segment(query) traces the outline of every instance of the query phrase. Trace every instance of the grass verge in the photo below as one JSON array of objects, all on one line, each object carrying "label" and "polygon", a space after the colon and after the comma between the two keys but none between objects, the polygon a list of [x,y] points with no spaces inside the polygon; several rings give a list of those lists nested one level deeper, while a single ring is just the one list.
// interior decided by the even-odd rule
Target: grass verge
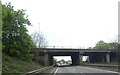
[{"label": "grass verge", "polygon": [[19,59],[11,57],[7,55],[3,54],[2,57],[2,73],[24,73],[34,70],[39,69],[45,67],[42,65],[37,64],[34,62],[29,62],[23,61]]}]

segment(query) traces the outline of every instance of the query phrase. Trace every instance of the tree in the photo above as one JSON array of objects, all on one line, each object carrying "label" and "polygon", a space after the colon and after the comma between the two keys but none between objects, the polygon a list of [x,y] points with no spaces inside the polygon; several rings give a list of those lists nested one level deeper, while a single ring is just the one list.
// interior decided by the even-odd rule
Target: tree
[{"label": "tree", "polygon": [[118,40],[119,42],[118,38],[119,40],[119,34],[118,36],[115,36],[115,38],[111,40],[110,44],[109,42],[109,49],[116,49],[117,51],[118,47],[118,43],[119,45]]},{"label": "tree", "polygon": [[47,42],[43,34],[44,33],[41,33],[35,32],[31,34],[32,38],[33,41],[36,46],[36,47],[40,48],[41,47],[47,47]]},{"label": "tree", "polygon": [[1,29],[0,34],[0,42],[1,40],[2,34],[1,36],[2,32],[1,33],[2,29],[2,3],[1,5],[2,2],[0,0],[0,31]]},{"label": "tree", "polygon": [[58,63],[57,62],[57,59],[55,57],[53,60],[54,64]]},{"label": "tree", "polygon": [[61,59],[61,63],[64,64],[67,62],[63,59]]},{"label": "tree", "polygon": [[104,42],[105,41],[99,40],[101,41],[97,42],[96,46],[93,48],[98,49],[109,49],[109,44]]},{"label": "tree", "polygon": [[32,46],[33,48],[33,43],[31,38],[28,34],[28,32],[27,34],[28,30],[26,28],[27,25],[31,25],[30,20],[29,22],[28,17],[25,13],[25,9],[24,11],[23,9],[15,11],[13,7],[9,2],[8,4],[2,5],[2,19],[3,23],[2,32],[2,39],[3,49],[2,47],[3,53],[9,54],[8,55],[12,56],[25,60],[30,60],[32,59],[32,55],[30,53]]},{"label": "tree", "polygon": [[118,49],[118,43],[116,42],[113,42],[109,43],[109,49]]}]

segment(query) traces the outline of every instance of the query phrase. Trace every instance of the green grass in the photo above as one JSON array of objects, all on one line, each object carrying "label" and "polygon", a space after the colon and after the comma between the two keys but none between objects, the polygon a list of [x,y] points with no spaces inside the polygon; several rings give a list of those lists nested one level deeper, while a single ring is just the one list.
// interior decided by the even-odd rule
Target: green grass
[{"label": "green grass", "polygon": [[2,57],[2,73],[24,73],[34,70],[41,68],[43,68],[43,66],[35,63],[33,62],[26,62],[16,58],[11,57],[7,55],[3,54]]}]

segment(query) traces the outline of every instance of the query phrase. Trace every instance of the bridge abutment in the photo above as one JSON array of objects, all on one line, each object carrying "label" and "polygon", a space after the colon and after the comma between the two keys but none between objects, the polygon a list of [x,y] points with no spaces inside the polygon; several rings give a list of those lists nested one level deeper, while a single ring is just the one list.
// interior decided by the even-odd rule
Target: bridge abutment
[{"label": "bridge abutment", "polygon": [[44,66],[49,66],[49,58],[48,53],[45,53],[44,56]]},{"label": "bridge abutment", "polygon": [[36,51],[34,54],[34,61],[39,64],[41,64],[45,66],[49,66],[49,57],[48,53],[44,52],[42,52]]}]

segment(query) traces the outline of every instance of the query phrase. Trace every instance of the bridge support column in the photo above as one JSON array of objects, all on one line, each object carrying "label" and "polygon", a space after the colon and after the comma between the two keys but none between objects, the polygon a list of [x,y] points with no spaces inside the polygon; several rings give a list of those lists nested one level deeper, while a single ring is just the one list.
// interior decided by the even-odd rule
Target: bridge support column
[{"label": "bridge support column", "polygon": [[110,62],[110,53],[107,53],[106,56],[106,62]]},{"label": "bridge support column", "polygon": [[82,58],[83,60],[83,55],[81,53],[79,56],[80,60],[80,64],[82,64],[83,63]]},{"label": "bridge support column", "polygon": [[72,61],[72,65],[80,65],[80,60],[79,53],[73,53],[71,56]]},{"label": "bridge support column", "polygon": [[45,53],[44,56],[44,66],[49,66],[49,58],[47,53]]}]

